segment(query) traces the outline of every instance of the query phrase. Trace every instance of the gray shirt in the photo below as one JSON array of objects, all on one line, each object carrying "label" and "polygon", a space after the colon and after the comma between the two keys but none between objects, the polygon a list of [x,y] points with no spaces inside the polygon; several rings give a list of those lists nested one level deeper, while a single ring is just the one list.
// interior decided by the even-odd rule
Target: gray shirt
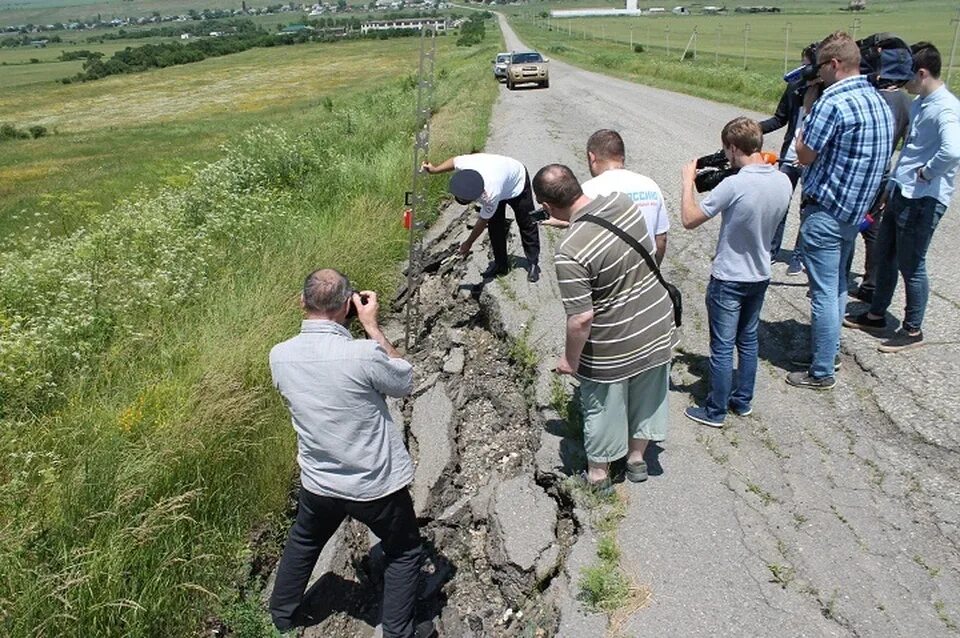
[{"label": "gray shirt", "polygon": [[375,341],[354,339],[346,328],[332,321],[303,320],[301,334],[275,346],[270,353],[269,360],[274,383],[288,405],[298,440],[298,459],[303,487],[314,494],[357,501],[370,501],[386,496],[408,485],[413,479],[413,466],[398,429],[393,423],[384,396],[401,397],[412,392],[412,365],[403,359],[391,359]]},{"label": "gray shirt", "polygon": [[792,193],[792,186],[788,177],[774,166],[763,164],[752,164],[742,168],[737,174],[723,180],[701,203],[701,211],[709,218],[721,213],[721,226],[711,272],[713,277],[724,281],[753,282],[768,280],[770,276],[770,249],[773,236],[780,221],[787,211]]}]

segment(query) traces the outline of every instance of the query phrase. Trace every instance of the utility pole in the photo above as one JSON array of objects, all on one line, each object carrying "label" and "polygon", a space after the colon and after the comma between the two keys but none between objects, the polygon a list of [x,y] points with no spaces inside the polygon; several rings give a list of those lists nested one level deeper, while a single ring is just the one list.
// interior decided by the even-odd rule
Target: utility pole
[{"label": "utility pole", "polygon": [[954,63],[954,58],[957,46],[958,39],[958,35],[960,35],[960,8],[958,8],[956,17],[950,21],[955,25],[955,32],[951,50],[949,66],[947,67],[946,83],[949,89],[951,74]]},{"label": "utility pole", "polygon": [[747,68],[747,54],[749,37],[750,29],[750,24],[748,23],[744,25],[743,35],[744,33],[743,58],[743,69],[746,70]]},{"label": "utility pole", "polygon": [[670,46],[670,27],[668,24],[665,28],[667,56],[668,56],[669,58],[671,49]]},{"label": "utility pole", "polygon": [[789,42],[791,26],[791,22],[787,22],[785,26],[785,35],[784,58],[784,74],[786,74],[788,70],[788,60]]},{"label": "utility pole", "polygon": [[634,46],[634,41],[633,28],[631,28],[630,31],[630,49],[633,50]]}]

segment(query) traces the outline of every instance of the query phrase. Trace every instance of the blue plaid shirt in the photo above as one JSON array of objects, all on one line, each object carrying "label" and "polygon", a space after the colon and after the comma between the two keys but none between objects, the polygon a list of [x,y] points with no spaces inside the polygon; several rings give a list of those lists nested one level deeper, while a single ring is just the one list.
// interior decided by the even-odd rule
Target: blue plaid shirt
[{"label": "blue plaid shirt", "polygon": [[856,76],[839,81],[827,88],[814,105],[804,124],[803,143],[817,153],[817,158],[805,171],[803,177],[803,194],[816,200],[819,206],[844,223],[859,224],[864,218],[877,195],[886,166],[891,156],[894,124],[892,115],[884,100],[864,76]]}]

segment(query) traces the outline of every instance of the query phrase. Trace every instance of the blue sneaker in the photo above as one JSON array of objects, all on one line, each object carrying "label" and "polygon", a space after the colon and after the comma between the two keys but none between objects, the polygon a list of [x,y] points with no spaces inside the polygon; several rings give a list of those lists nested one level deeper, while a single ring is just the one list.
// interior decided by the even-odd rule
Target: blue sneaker
[{"label": "blue sneaker", "polygon": [[752,406],[748,406],[744,409],[740,409],[736,407],[732,404],[730,404],[728,409],[736,415],[742,417],[746,417],[751,415],[753,411]]},{"label": "blue sneaker", "polygon": [[692,406],[687,408],[684,413],[687,418],[704,425],[715,428],[721,428],[723,425],[723,419],[717,420],[708,416],[706,409],[701,407]]}]

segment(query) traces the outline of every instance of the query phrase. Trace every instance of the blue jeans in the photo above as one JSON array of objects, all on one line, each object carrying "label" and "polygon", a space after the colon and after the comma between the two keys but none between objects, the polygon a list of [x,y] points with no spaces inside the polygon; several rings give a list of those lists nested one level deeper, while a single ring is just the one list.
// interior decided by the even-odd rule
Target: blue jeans
[{"label": "blue jeans", "polygon": [[858,225],[841,222],[829,212],[815,204],[811,204],[806,207],[802,230],[803,253],[811,294],[811,340],[812,364],[808,374],[817,379],[834,376],[834,359],[839,351],[840,330],[846,306],[847,288],[847,268],[859,229]]},{"label": "blue jeans", "polygon": [[[757,282],[734,282],[721,280],[711,277],[707,290],[706,299],[710,333],[710,367],[709,390],[705,406],[709,419],[722,422],[729,406],[738,411],[746,411],[750,406],[753,398],[758,361],[758,328],[761,310],[769,280]],[[733,352],[735,344],[738,352],[738,366],[737,385],[733,389]]]},{"label": "blue jeans", "polygon": [[[786,221],[789,211],[785,212],[778,225],[771,243],[771,260],[776,259],[782,244],[785,228]],[[802,170],[801,168],[792,164],[780,164],[779,170],[788,176],[791,182],[793,189],[795,189],[800,177]],[[802,258],[802,254],[799,230],[793,253],[795,259]]]},{"label": "blue jeans", "polygon": [[947,207],[932,197],[909,199],[902,196],[899,188],[895,188],[882,219],[875,249],[877,257],[876,287],[870,311],[874,315],[884,315],[890,304],[896,287],[898,269],[905,281],[906,307],[902,327],[912,333],[921,329],[929,294],[929,285],[925,261],[926,254],[934,232]]}]

